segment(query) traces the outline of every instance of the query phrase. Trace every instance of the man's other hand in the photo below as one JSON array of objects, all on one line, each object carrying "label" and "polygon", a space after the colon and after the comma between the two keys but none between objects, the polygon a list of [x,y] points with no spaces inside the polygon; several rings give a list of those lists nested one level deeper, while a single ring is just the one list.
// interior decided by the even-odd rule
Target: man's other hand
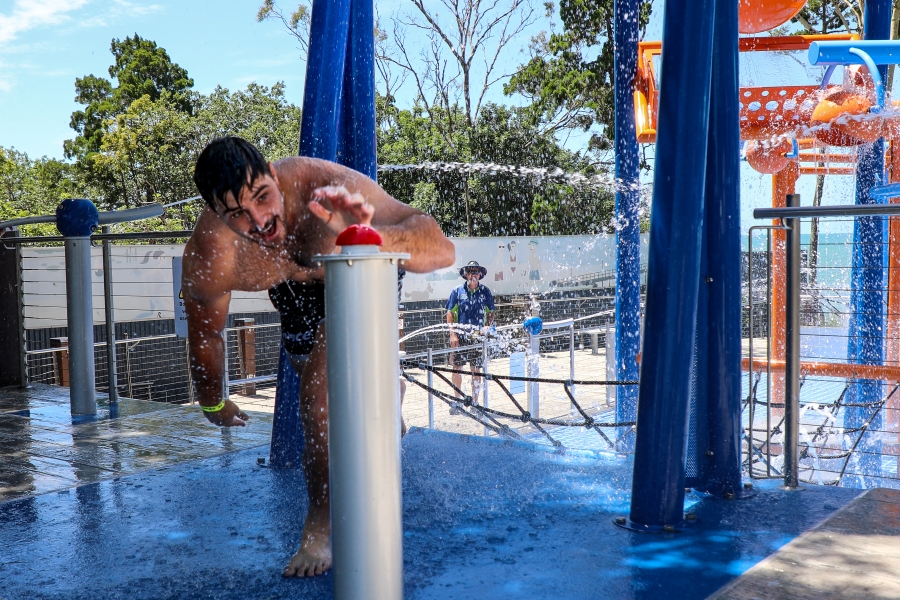
[{"label": "man's other hand", "polygon": [[[309,203],[309,210],[317,217],[322,220],[336,236],[352,224],[370,225],[374,213],[374,208],[360,193],[350,193],[344,186],[327,186],[314,190],[313,195],[313,201]],[[330,204],[331,210],[327,209],[323,202]]]},{"label": "man's other hand", "polygon": [[214,412],[204,412],[205,417],[213,424],[222,427],[241,426],[245,426],[250,417],[239,408],[237,404],[229,400],[225,400],[225,405],[221,410]]}]

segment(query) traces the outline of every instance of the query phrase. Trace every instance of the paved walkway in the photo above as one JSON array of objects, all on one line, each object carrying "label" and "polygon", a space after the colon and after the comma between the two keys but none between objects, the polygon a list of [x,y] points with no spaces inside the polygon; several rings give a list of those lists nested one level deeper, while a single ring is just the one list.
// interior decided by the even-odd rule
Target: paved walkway
[{"label": "paved walkway", "polygon": [[765,560],[759,563],[711,598],[717,600],[809,600],[867,600],[900,598],[900,490],[874,489],[866,492],[816,527],[795,539]]}]

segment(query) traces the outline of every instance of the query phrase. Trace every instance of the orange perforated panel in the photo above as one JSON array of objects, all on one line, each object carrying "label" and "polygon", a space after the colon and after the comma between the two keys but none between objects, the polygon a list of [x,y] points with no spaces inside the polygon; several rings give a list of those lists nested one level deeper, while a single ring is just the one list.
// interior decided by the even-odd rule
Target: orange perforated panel
[{"label": "orange perforated panel", "polygon": [[771,87],[741,88],[739,100],[741,133],[742,139],[766,139],[779,135],[796,132],[808,122],[816,104],[816,86],[777,86]]}]

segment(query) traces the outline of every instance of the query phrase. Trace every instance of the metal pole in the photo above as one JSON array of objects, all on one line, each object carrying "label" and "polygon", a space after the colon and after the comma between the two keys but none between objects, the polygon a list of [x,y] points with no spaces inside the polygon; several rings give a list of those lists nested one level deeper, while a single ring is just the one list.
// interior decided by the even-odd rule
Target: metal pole
[{"label": "metal pole", "polygon": [[[615,200],[616,222],[616,308],[615,319],[616,353],[611,357],[607,347],[607,359],[616,363],[616,380],[637,380],[639,373],[636,359],[640,349],[640,226],[639,161],[634,108],[634,84],[637,72],[640,4],[637,0],[614,0],[614,90],[616,179],[622,183],[622,188],[617,190]],[[636,419],[638,395],[636,386],[625,386],[617,390],[616,422],[632,422]],[[617,436],[624,436],[620,444],[622,451],[634,450],[634,436],[619,428]]]},{"label": "metal pole", "polygon": [[[108,388],[109,402],[118,402],[117,379],[115,322],[114,321],[112,287],[111,242],[105,239],[102,243],[103,254],[104,293],[105,309],[105,316],[107,335],[107,354]],[[109,226],[102,226],[102,233],[109,234]]]},{"label": "metal pole", "polygon": [[27,364],[26,355],[27,345],[25,324],[24,303],[23,268],[23,262],[21,246],[16,246],[17,277],[16,282],[17,303],[19,330],[19,341],[20,387],[25,388],[29,385],[27,370]]},{"label": "metal pole", "polygon": [[396,280],[398,259],[408,255],[380,254],[374,246],[342,245],[342,254],[317,257],[325,264],[325,291],[327,343],[328,430],[334,571],[334,595],[338,600],[367,598],[398,599],[403,597],[402,555],[399,382],[397,377],[398,313]]},{"label": "metal pole", "polygon": [[[574,323],[569,325],[569,340],[570,368],[569,379],[574,381],[575,377],[575,359],[574,340],[575,336],[574,331]],[[573,415],[577,415],[577,411],[574,405],[570,405],[570,409]],[[571,387],[571,392],[574,397],[575,394],[575,389],[574,384]]]},{"label": "metal pole", "polygon": [[[530,352],[526,354],[527,362],[527,378],[538,378],[540,374],[539,360],[540,356],[539,350],[540,346],[540,339],[539,335],[528,334]],[[540,401],[539,382],[528,381],[528,389],[529,411],[531,416],[535,418],[540,418]]]},{"label": "metal pole", "polygon": [[[488,340],[487,335],[485,335],[482,344],[482,359],[483,363],[482,370],[485,376],[482,380],[482,388],[483,404],[484,408],[489,408],[488,385],[488,381],[487,377],[488,369]],[[486,437],[489,435],[490,431],[486,425],[484,429],[484,434]]]},{"label": "metal pole", "polygon": [[[605,339],[606,347],[605,355],[606,365],[606,374],[607,380],[612,381],[617,380],[617,370],[615,362],[616,352],[616,340],[615,329],[610,327],[610,323],[606,322],[606,329]],[[612,402],[617,402],[618,386],[610,384],[607,388],[607,407]]]},{"label": "metal pole", "polygon": [[70,376],[70,399],[72,415],[95,415],[97,411],[94,386],[95,380],[93,321],[91,278],[91,243],[89,237],[67,237],[65,241],[65,253]]},{"label": "metal pole", "polygon": [[427,365],[429,369],[427,372],[428,400],[428,425],[429,429],[434,429],[434,412],[433,395],[431,391],[433,388],[433,372],[430,370],[433,365],[432,348],[427,348]]},{"label": "metal pole", "polygon": [[[796,218],[784,219],[787,226],[786,261],[787,272],[785,374],[785,430],[784,453],[784,484],[786,488],[796,488],[799,484],[799,405],[800,380],[799,361],[800,347],[800,220]],[[801,197],[797,194],[788,194],[787,206],[798,206]]]},{"label": "metal pole", "polygon": [[[131,365],[131,353],[136,344],[129,346],[126,341],[125,346],[126,370],[126,385],[128,398],[134,399],[133,390],[133,381]],[[128,334],[126,331],[125,336],[126,340],[128,339]]]}]

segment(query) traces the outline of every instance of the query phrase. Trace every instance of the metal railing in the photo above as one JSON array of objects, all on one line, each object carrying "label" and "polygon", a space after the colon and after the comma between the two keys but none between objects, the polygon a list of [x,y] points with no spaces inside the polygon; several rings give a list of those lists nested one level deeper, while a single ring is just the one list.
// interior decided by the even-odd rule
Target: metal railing
[{"label": "metal railing", "polygon": [[[434,393],[444,388],[443,401],[455,396],[457,401],[452,401],[451,414],[463,414],[483,424],[483,435],[512,435],[507,425],[491,422],[484,414],[492,411],[496,401],[504,412],[511,399],[522,395],[521,407],[526,407],[529,419],[541,419],[559,423],[582,419],[585,414],[592,418],[603,413],[612,413],[616,408],[610,390],[616,382],[602,386],[574,385],[575,380],[589,380],[606,383],[610,378],[604,352],[600,351],[615,330],[609,327],[615,311],[608,310],[543,324],[543,331],[536,335],[525,333],[520,322],[500,326],[484,334],[477,330],[478,343],[455,348],[446,346],[431,347],[419,352],[401,353],[401,360],[407,374],[413,371],[422,371],[427,381],[423,387],[427,393],[427,427],[436,428]],[[434,373],[443,365],[448,365],[452,354],[481,352],[482,365],[474,370],[482,381],[473,384],[472,395],[468,397],[467,385],[435,385]],[[411,333],[400,340],[406,342],[417,337],[439,332],[468,331],[475,328],[443,323]],[[548,439],[554,440],[536,423],[524,418],[517,431],[527,437],[536,429]],[[614,442],[598,431],[608,443],[600,449],[614,449]],[[577,362],[578,352],[590,351],[590,355]],[[463,403],[469,401],[472,409],[466,413]],[[533,441],[545,439],[536,434]],[[503,379],[508,379],[507,385],[499,382]]]},{"label": "metal railing", "polygon": [[[785,298],[769,307],[770,324],[783,306],[785,327],[769,327],[765,361],[756,359],[752,332],[748,337],[750,355],[744,362],[748,373],[745,415],[746,466],[751,477],[782,477],[789,488],[802,482],[837,485],[896,486],[900,406],[900,355],[895,304],[899,291],[896,284],[886,285],[883,258],[891,248],[882,235],[855,245],[819,242],[819,247],[806,247],[805,260],[800,237],[800,218],[865,217],[874,225],[879,218],[900,214],[899,205],[853,205],[849,206],[767,208],[754,210],[754,217],[780,219],[781,225],[751,228],[784,232],[784,250],[769,242],[769,257],[784,251],[784,268],[779,267],[781,279],[766,294],[768,303],[781,286]],[[751,271],[747,301],[752,304],[759,295]],[[898,265],[891,259],[887,277],[893,282]],[[862,319],[888,323],[884,326],[855,325]],[[868,255],[877,266],[860,266],[859,257]],[[853,298],[865,293],[872,302],[864,306]],[[767,287],[773,281],[772,268],[768,268]],[[883,359],[864,358],[862,350]],[[800,198],[788,196],[790,204]],[[879,226],[888,227],[888,219]]]},{"label": "metal railing", "polygon": [[[187,340],[173,334],[117,339],[115,345],[117,393],[130,398],[177,403],[194,402],[189,368]],[[225,359],[229,393],[254,395],[257,387],[270,387],[276,384],[281,337],[280,324],[255,324],[227,328],[224,332],[226,343]],[[25,351],[28,381],[56,385],[68,385],[67,347],[59,347]],[[107,359],[107,342],[96,342],[94,346],[97,390],[110,391],[110,380]]]}]

